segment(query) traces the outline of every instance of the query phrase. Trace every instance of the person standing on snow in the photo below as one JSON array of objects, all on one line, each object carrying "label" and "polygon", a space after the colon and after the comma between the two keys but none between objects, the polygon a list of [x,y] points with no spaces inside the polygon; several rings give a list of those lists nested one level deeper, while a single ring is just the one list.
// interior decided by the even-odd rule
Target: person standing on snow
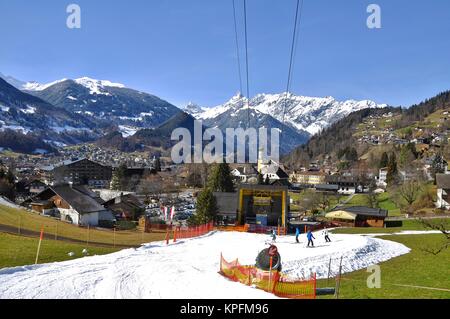
[{"label": "person standing on snow", "polygon": [[310,243],[311,244],[313,248],[314,246],[313,238],[314,240],[315,238],[312,233],[310,229],[309,228],[307,235],[308,243],[307,247],[310,247]]},{"label": "person standing on snow", "polygon": [[274,230],[273,229],[271,234],[272,240],[272,242],[275,242],[276,240],[276,231]]},{"label": "person standing on snow", "polygon": [[296,242],[299,243],[299,240],[300,230],[297,226],[295,235],[296,237]]},{"label": "person standing on snow", "polygon": [[330,240],[329,235],[327,228],[325,227],[322,233],[323,233],[324,237],[325,237],[325,241],[328,243],[329,242],[331,242],[331,238]]}]

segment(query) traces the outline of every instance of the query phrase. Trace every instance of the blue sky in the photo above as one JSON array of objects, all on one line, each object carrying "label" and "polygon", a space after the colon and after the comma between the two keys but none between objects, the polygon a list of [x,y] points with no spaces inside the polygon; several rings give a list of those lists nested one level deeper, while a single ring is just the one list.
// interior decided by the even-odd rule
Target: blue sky
[{"label": "blue sky", "polygon": [[[181,107],[190,100],[206,107],[223,103],[239,90],[232,9],[232,0],[73,0],[69,1],[57,0],[0,0],[0,72],[25,80],[48,82],[58,79],[86,76],[118,82],[159,96]],[[333,96],[338,99],[372,99],[380,103],[408,106],[450,88],[450,0],[419,1],[403,0],[305,0],[291,90],[296,94],[315,96]],[[247,0],[249,43],[250,96],[260,93],[277,93],[285,91],[296,0]],[[78,3],[82,10],[82,27],[79,31],[66,28],[66,7],[71,3]],[[367,7],[371,3],[380,4],[382,11],[382,29],[372,31],[366,27]],[[243,0],[237,0],[240,38],[243,49],[242,6]]]}]

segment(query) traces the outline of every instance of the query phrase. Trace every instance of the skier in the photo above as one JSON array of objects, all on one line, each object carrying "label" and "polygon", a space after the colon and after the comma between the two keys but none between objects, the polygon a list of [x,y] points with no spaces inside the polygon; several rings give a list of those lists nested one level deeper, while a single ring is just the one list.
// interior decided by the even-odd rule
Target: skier
[{"label": "skier", "polygon": [[312,233],[310,229],[309,228],[307,235],[308,243],[307,247],[310,247],[310,243],[311,244],[313,248],[314,246],[313,238],[314,240],[315,238]]},{"label": "skier", "polygon": [[274,230],[273,229],[271,233],[272,241],[272,242],[276,242],[276,231]]},{"label": "skier", "polygon": [[331,242],[331,238],[330,240],[329,235],[327,228],[325,227],[322,233],[323,233],[324,237],[325,237],[325,241],[328,243],[329,242]]},{"label": "skier", "polygon": [[296,238],[296,242],[299,243],[299,240],[300,230],[297,226],[296,231],[296,235],[295,233]]}]

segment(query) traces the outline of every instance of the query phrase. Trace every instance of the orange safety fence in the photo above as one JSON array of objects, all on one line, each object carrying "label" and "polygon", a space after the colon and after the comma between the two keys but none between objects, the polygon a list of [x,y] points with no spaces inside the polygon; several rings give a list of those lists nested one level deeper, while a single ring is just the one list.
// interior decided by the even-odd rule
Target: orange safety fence
[{"label": "orange safety fence", "polygon": [[247,223],[246,225],[240,226],[219,226],[218,225],[217,230],[221,231],[232,232],[232,231],[239,232],[248,232],[249,226]]},{"label": "orange safety fence", "polygon": [[214,226],[213,222],[210,222],[210,223],[202,225],[197,226],[185,227],[174,227],[173,232],[173,240],[175,243],[177,239],[182,239],[198,237],[206,234],[214,230]]},{"label": "orange safety fence", "polygon": [[315,299],[316,295],[316,278],[315,274],[310,280],[292,280],[278,271],[265,271],[258,269],[254,266],[244,266],[240,265],[237,259],[231,262],[227,262],[221,254],[220,269],[220,273],[225,277],[233,281],[242,283],[249,286],[253,286],[264,291],[272,293],[277,296],[284,298],[301,299]]},{"label": "orange safety fence", "polygon": [[278,235],[287,235],[287,228],[285,227],[271,227],[258,225],[254,225],[246,224],[247,225],[239,226],[218,226],[216,230],[223,231],[247,232],[265,234],[271,233],[274,229]]}]

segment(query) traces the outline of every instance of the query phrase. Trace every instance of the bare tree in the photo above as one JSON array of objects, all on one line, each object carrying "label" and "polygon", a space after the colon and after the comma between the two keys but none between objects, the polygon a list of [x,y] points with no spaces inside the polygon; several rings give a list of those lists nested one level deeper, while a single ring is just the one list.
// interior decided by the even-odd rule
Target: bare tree
[{"label": "bare tree", "polygon": [[422,186],[421,183],[416,180],[409,180],[411,181],[407,181],[402,185],[398,188],[398,193],[401,198],[405,201],[407,205],[407,209],[408,213],[413,213],[412,208],[413,210],[413,205],[417,199],[422,190]]},{"label": "bare tree", "polygon": [[450,244],[450,232],[446,230],[447,225],[444,221],[436,223],[433,223],[432,221],[421,218],[420,217],[419,222],[419,223],[425,227],[423,228],[439,231],[445,236],[445,241],[443,244],[436,248],[432,248],[428,247],[426,248],[422,248],[422,251],[429,253],[429,254],[438,255],[448,248],[449,248]]}]

